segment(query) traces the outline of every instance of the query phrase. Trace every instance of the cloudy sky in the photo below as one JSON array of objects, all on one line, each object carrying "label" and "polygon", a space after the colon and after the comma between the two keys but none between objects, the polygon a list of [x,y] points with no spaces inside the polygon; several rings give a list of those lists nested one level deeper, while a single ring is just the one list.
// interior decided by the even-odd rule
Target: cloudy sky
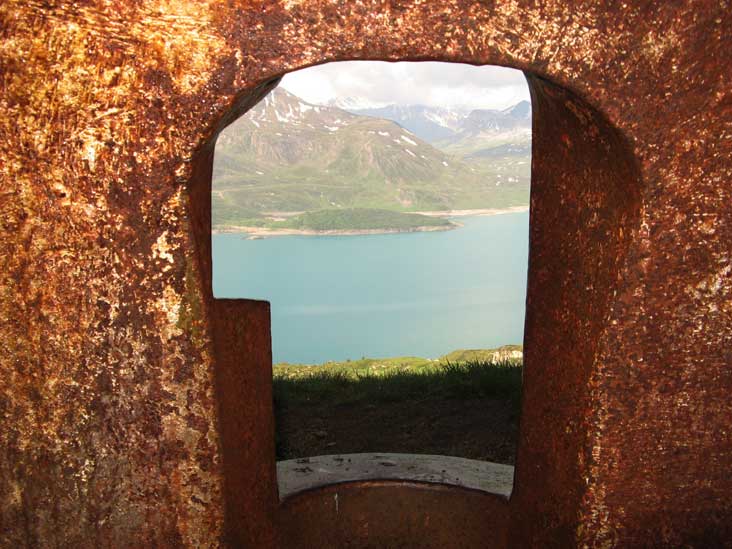
[{"label": "cloudy sky", "polygon": [[376,104],[422,104],[431,106],[503,109],[530,97],[522,71],[495,66],[478,67],[464,64],[429,62],[403,62],[393,63],[377,61],[349,61],[329,63],[286,74],[281,84],[285,89],[311,103],[324,104],[335,98],[354,97]]}]

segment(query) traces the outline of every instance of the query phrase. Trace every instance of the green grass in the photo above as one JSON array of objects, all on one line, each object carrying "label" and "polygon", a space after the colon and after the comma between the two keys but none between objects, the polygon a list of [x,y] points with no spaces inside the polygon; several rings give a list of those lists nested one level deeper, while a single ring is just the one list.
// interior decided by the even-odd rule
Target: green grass
[{"label": "green grass", "polygon": [[417,357],[400,357],[380,359],[366,358],[336,362],[327,362],[321,365],[280,363],[273,366],[273,383],[276,396],[280,402],[287,405],[319,399],[333,400],[333,404],[373,400],[377,402],[387,400],[412,398],[422,395],[428,398],[435,393],[465,397],[502,394],[517,397],[520,390],[521,380],[521,358],[510,358],[511,352],[523,350],[521,345],[507,345],[496,349],[456,350],[435,360]]},{"label": "green grass", "polygon": [[406,230],[421,227],[449,227],[453,225],[448,219],[432,217],[416,214],[409,214],[379,209],[365,208],[347,208],[345,209],[330,209],[304,213],[283,221],[273,222],[268,225],[273,228],[281,228],[315,230],[358,230],[385,229]]},{"label": "green grass", "polygon": [[[447,363],[474,361],[490,362],[503,361],[516,351],[522,352],[523,348],[521,345],[506,345],[493,349],[474,349],[470,350],[460,349],[434,359],[409,356],[385,358],[371,358],[363,357],[357,360],[329,361],[322,364],[307,364],[282,362],[274,364],[273,373],[275,377],[302,377],[327,370],[331,372],[342,371],[349,375],[378,374],[399,370],[414,372],[438,367]],[[518,359],[511,359],[515,361],[521,361]]]},{"label": "green grass", "polygon": [[272,382],[276,407],[288,407],[313,402],[328,402],[334,406],[367,402],[372,403],[384,403],[412,399],[426,400],[438,396],[442,398],[465,398],[498,397],[518,400],[521,388],[522,371],[521,362],[504,360],[495,362],[476,361],[456,363],[442,362],[415,369],[398,366],[386,369],[380,373],[368,371],[364,374],[359,367],[352,369],[330,369],[326,366],[319,371],[311,371],[307,375],[291,376],[276,372]]},{"label": "green grass", "polygon": [[[354,453],[387,449],[394,452],[445,454],[513,464],[522,380],[522,363],[520,358],[506,358],[521,346],[506,346],[498,349],[457,351],[435,360],[416,357],[353,360],[312,365],[282,363],[274,365],[273,386],[277,457],[281,459],[336,453]],[[450,361],[449,356],[484,356],[484,360]],[[491,430],[480,427],[492,424]]]},{"label": "green grass", "polygon": [[506,345],[498,349],[459,349],[441,357],[441,361],[446,362],[489,362],[493,360],[496,353],[498,352],[504,355],[508,355],[513,352],[522,352],[523,348],[521,345]]},{"label": "green grass", "polygon": [[327,362],[321,365],[280,363],[275,364],[273,370],[274,377],[292,379],[307,377],[324,373],[341,373],[352,378],[365,375],[380,375],[390,372],[399,371],[416,372],[435,367],[440,362],[418,357],[398,357],[384,359],[364,358],[356,360],[350,360],[339,362]]}]

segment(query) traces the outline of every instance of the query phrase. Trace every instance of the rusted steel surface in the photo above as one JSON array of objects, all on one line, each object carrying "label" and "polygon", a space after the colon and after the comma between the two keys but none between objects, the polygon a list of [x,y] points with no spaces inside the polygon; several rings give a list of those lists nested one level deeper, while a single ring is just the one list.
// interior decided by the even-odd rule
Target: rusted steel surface
[{"label": "rusted steel surface", "polygon": [[407,549],[439,549],[449,547],[472,549],[507,546],[508,507],[504,498],[483,492],[444,486],[393,481],[389,482],[370,481],[361,483],[329,485],[319,490],[288,498],[283,504],[278,515],[278,530],[280,547],[311,549],[330,547],[342,547],[352,549],[402,548]]},{"label": "rusted steel surface", "polygon": [[[732,10],[726,1],[605,3],[378,0],[186,1],[46,3],[9,0],[0,4],[0,224],[0,545],[101,547],[297,546],[330,541],[368,547],[371,540],[392,540],[394,546],[464,545],[525,546],[730,546],[732,538],[732,285],[729,244],[732,240],[732,94],[730,90]],[[263,304],[216,302],[210,292],[209,198],[211,152],[216,132],[255,102],[285,71],[336,59],[439,60],[509,65],[527,71],[536,110],[524,402],[514,496],[507,505],[485,494],[408,484],[354,484],[343,492],[343,521],[331,514],[332,488],[309,492],[278,508],[272,448],[268,311]],[[460,536],[450,535],[451,524],[475,525],[481,516],[490,526]]]},{"label": "rusted steel surface", "polygon": [[[641,178],[627,143],[597,112],[575,96],[543,80],[529,76],[534,111],[530,232],[530,253],[525,330],[523,401],[517,461],[518,473],[512,504],[524,511],[514,517],[513,538],[519,546],[539,545],[547,536],[561,546],[571,546],[575,536],[577,513],[587,486],[585,467],[591,451],[592,421],[587,415],[593,406],[588,386],[599,344],[619,281],[619,272],[640,216]],[[526,522],[541,526],[526,528]]]}]

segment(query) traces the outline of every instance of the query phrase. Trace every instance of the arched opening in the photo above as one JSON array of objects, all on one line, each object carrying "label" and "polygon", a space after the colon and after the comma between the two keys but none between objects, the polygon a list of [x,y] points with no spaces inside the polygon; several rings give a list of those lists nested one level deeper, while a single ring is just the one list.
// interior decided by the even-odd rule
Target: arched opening
[{"label": "arched opening", "polygon": [[[279,87],[220,134],[216,145],[212,188],[213,286],[215,297],[263,299],[271,303],[275,406],[278,461],[336,454],[335,463],[349,463],[339,456],[372,452],[374,459],[351,458],[348,478],[357,478],[359,468],[388,463],[390,477],[400,469],[390,463],[399,462],[425,479],[432,478],[417,466],[426,462],[402,454],[443,455],[513,465],[518,427],[528,236],[531,126],[530,105],[523,73],[511,69],[440,63],[385,63],[360,61],[321,65],[286,75]],[[303,463],[280,464],[280,496],[295,493],[282,474],[300,486],[308,484]],[[438,478],[466,477],[465,470],[483,465],[463,463],[460,471]],[[447,472],[456,460],[446,460],[437,470]],[[500,468],[510,488],[509,468]]]},{"label": "arched opening", "polygon": [[[447,485],[428,485],[413,479],[369,480],[314,486],[278,506],[277,497],[271,398],[271,358],[268,304],[242,300],[213,300],[211,309],[221,434],[226,475],[227,527],[233,539],[246,539],[253,515],[275,523],[280,539],[315,544],[325,539],[385,540],[386,544],[407,535],[423,541],[423,546],[437,546],[451,530],[435,521],[415,529],[422,516],[436,517],[449,508],[449,516],[467,522],[466,545],[478,546],[490,535],[500,547],[510,534],[513,540],[530,540],[540,530],[568,540],[581,502],[589,452],[584,411],[591,396],[589,385],[598,341],[632,226],[638,215],[639,180],[633,156],[623,138],[604,117],[576,95],[541,78],[528,75],[533,107],[533,140],[530,253],[525,336],[525,361],[521,429],[514,487],[510,502],[504,496]],[[198,156],[190,195],[208,207],[213,153],[211,145]],[[235,114],[252,107],[277,81],[272,81],[244,95]],[[201,212],[199,203],[196,207],[199,239],[210,237],[210,212]],[[199,240],[200,259],[210,276],[210,244]],[[246,422],[237,412],[243,401],[248,401]],[[372,526],[366,531],[358,528],[364,519]]]}]

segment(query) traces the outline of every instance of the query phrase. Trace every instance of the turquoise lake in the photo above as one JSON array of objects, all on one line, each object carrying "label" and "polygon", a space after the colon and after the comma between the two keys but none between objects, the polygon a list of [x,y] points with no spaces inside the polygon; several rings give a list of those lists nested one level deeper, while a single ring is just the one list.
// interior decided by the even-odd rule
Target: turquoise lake
[{"label": "turquoise lake", "polygon": [[464,226],[452,231],[350,236],[289,236],[251,240],[240,234],[218,234],[213,236],[213,288],[215,297],[259,299],[271,302],[274,362],[317,363],[366,357],[416,356],[434,358],[460,348],[491,348],[506,344],[521,344],[523,339],[528,253],[528,212],[457,219]]}]

